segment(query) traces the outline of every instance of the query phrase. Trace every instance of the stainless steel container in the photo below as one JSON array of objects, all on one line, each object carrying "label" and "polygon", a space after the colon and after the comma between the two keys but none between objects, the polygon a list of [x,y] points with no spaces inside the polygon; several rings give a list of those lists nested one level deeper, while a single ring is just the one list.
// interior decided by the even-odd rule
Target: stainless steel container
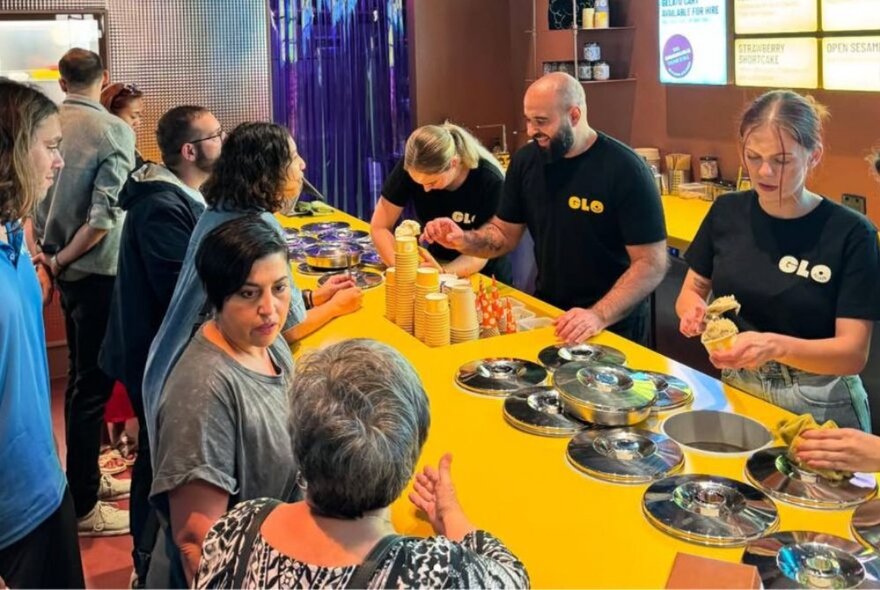
[{"label": "stainless steel container", "polygon": [[349,243],[326,243],[324,244],[316,244],[305,249],[305,262],[311,267],[316,269],[333,270],[343,269],[358,265],[361,261],[362,249],[355,244]]},{"label": "stainless steel container", "polygon": [[559,367],[553,374],[553,384],[559,390],[562,401],[569,413],[585,421],[606,426],[630,426],[643,421],[649,416],[657,397],[657,389],[653,381],[645,374],[639,374],[617,365],[598,362],[570,362]]},{"label": "stainless steel container", "polygon": [[729,455],[745,455],[770,444],[772,440],[770,433],[763,425],[749,418],[733,413],[708,410],[700,410],[676,414],[667,419],[661,426],[661,430],[678,443],[688,448],[707,453]]}]

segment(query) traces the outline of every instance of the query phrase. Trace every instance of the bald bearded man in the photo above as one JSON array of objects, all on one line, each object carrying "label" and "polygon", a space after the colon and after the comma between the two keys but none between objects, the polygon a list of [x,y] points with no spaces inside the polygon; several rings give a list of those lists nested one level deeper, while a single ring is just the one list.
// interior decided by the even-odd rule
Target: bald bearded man
[{"label": "bald bearded man", "polygon": [[648,166],[627,145],[589,127],[584,86],[566,73],[551,73],[531,84],[524,97],[524,110],[530,142],[515,154],[505,177],[503,197],[497,215],[477,230],[465,231],[449,218],[437,219],[427,224],[422,239],[474,256],[493,259],[513,250],[527,226],[534,238],[538,271],[535,296],[567,311],[555,321],[556,336],[568,343],[578,343],[606,329],[646,346],[649,339],[649,295],[661,282],[668,267],[665,225],[661,201]]}]

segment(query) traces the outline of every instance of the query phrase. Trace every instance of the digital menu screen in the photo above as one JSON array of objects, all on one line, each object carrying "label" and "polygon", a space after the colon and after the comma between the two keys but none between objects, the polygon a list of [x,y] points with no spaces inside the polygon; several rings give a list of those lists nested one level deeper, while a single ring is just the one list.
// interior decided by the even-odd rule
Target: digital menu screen
[{"label": "digital menu screen", "polygon": [[871,37],[836,37],[823,39],[822,44],[823,66],[823,88],[831,90],[867,91],[880,91],[880,35]]},{"label": "digital menu screen", "polygon": [[822,30],[835,32],[846,31],[867,31],[880,30],[880,1],[876,0],[822,0]]},{"label": "digital menu screen", "polygon": [[750,38],[735,40],[734,55],[735,63],[734,68],[736,85],[779,88],[785,87],[794,88],[817,88],[819,80],[818,45],[818,38]]},{"label": "digital menu screen", "polygon": [[723,85],[728,83],[727,0],[659,0],[659,62],[660,82],[668,84],[690,84]]},{"label": "digital menu screen", "polygon": [[[736,35],[814,32],[818,30],[818,0],[734,0],[734,26]],[[865,0],[869,2],[878,0]]]}]

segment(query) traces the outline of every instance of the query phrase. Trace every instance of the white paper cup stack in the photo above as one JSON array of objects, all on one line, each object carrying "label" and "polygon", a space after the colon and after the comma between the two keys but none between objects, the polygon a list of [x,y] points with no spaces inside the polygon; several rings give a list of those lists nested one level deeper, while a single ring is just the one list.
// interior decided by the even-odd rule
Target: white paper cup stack
[{"label": "white paper cup stack", "polygon": [[426,295],[433,293],[438,293],[440,289],[440,272],[435,268],[418,268],[417,272],[415,288],[414,317],[414,334],[419,340],[424,340],[424,332],[426,299]]},{"label": "white paper cup stack", "polygon": [[395,321],[398,326],[410,333],[413,333],[415,283],[419,261],[418,245],[415,237],[398,237],[395,242]]},{"label": "white paper cup stack", "polygon": [[445,346],[450,344],[450,313],[449,300],[447,294],[437,293],[432,293],[425,296],[426,305],[424,314],[425,318],[424,331],[424,342],[429,346],[435,347],[440,346]]},{"label": "white paper cup stack", "polygon": [[396,276],[395,267],[388,267],[385,272],[385,315],[388,320],[395,321],[396,309]]},{"label": "white paper cup stack", "polygon": [[476,307],[476,295],[469,283],[453,285],[449,295],[450,317],[450,339],[452,343],[464,342],[478,339],[480,333]]}]

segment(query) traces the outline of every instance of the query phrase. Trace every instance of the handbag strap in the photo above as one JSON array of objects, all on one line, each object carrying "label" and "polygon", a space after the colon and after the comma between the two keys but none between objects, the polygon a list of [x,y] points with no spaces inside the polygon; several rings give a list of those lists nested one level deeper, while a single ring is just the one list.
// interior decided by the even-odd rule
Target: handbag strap
[{"label": "handbag strap", "polygon": [[367,555],[364,560],[355,570],[345,587],[350,590],[359,589],[365,589],[371,579],[395,545],[406,538],[400,535],[394,534],[390,534],[380,539]]},{"label": "handbag strap", "polygon": [[237,559],[233,579],[233,588],[242,588],[245,576],[246,576],[249,562],[257,536],[263,523],[271,512],[282,502],[273,499],[268,501],[260,507],[252,519],[246,531],[242,546],[242,550]]}]

